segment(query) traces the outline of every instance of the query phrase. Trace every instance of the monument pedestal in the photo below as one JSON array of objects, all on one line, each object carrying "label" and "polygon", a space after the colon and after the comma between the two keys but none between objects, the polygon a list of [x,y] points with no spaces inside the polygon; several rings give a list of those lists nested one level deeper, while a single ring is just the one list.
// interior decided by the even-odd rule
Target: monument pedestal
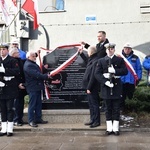
[{"label": "monument pedestal", "polygon": [[[58,110],[42,110],[42,116],[43,120],[47,120],[50,124],[79,124],[79,123],[83,124],[88,121],[89,121],[89,117],[90,117],[89,113],[89,109],[60,109]],[[103,113],[101,113],[101,123],[104,124],[105,124],[105,114]],[[25,109],[24,117],[24,121],[27,122],[27,109]]]}]

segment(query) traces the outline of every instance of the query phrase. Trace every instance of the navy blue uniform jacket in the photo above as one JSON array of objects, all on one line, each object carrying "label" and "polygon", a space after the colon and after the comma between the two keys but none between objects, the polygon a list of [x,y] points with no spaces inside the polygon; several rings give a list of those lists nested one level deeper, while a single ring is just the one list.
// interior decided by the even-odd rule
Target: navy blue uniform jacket
[{"label": "navy blue uniform jacket", "polygon": [[[98,60],[98,63],[96,67],[95,74],[96,79],[101,83],[101,98],[106,99],[119,99],[121,98],[122,90],[122,86],[121,79],[119,78],[114,78],[113,76],[112,81],[114,85],[114,87],[112,88],[113,94],[114,95],[109,94],[111,93],[110,91],[110,87],[106,86],[105,83],[107,81],[111,81],[103,76],[104,73],[108,73],[109,59],[108,55],[107,57],[106,55],[105,57]],[[114,56],[111,60],[111,64],[112,64],[116,72],[114,75],[116,76],[120,76],[125,75],[129,72],[128,71],[126,67],[125,63],[123,59],[114,55]]]},{"label": "navy blue uniform jacket", "polygon": [[19,68],[18,61],[12,57],[8,55],[2,62],[5,69],[5,74],[4,72],[3,76],[8,77],[13,77],[11,80],[7,81],[3,80],[2,82],[6,83],[5,84],[5,86],[3,88],[3,92],[4,93],[0,94],[0,99],[15,99],[18,95],[18,85],[17,78],[15,77],[19,76],[20,72]]}]

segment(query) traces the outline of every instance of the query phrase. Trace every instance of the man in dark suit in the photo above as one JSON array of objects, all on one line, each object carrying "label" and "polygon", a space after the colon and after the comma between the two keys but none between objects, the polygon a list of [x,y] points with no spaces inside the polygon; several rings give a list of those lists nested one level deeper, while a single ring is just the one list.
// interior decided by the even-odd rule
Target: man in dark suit
[{"label": "man in dark suit", "polygon": [[97,51],[95,46],[90,46],[88,49],[88,57],[85,56],[83,52],[83,49],[79,49],[80,55],[83,59],[86,63],[87,61],[87,66],[83,77],[82,86],[86,91],[87,95],[88,105],[89,103],[90,117],[90,121],[86,123],[84,124],[86,125],[90,125],[90,128],[94,128],[95,127],[100,126],[100,118],[99,101],[99,84],[95,78],[94,74],[96,65],[98,60],[98,56],[96,54]]},{"label": "man in dark suit", "polygon": [[22,60],[19,56],[19,52],[18,48],[14,47],[10,47],[9,50],[9,55],[16,59],[18,61],[18,65],[20,70],[20,73],[17,77],[18,85],[18,95],[14,101],[14,125],[17,126],[22,126],[24,122],[23,123],[23,118],[24,102],[24,98],[26,94],[27,96],[27,93],[24,85],[25,81],[25,79],[23,69],[23,65],[25,61],[26,60]]},{"label": "man in dark suit", "polygon": [[1,92],[0,93],[0,102],[1,112],[2,124],[2,128],[0,132],[0,136],[6,135],[7,133],[7,136],[12,136],[13,134],[13,122],[14,112],[13,108],[14,104],[14,99],[17,97],[18,93],[18,83],[16,78],[20,73],[20,72],[17,60],[7,54],[9,53],[8,49],[8,45],[7,44],[3,44],[1,45],[0,46],[0,51],[2,60],[0,64],[0,72],[1,76],[0,85]]},{"label": "man in dark suit", "polygon": [[125,63],[123,59],[114,55],[115,49],[115,44],[109,43],[104,46],[107,48],[107,56],[98,60],[98,63],[95,71],[95,75],[96,79],[100,82],[101,86],[101,97],[104,99],[106,107],[106,125],[107,127],[106,134],[109,135],[112,133],[116,134],[114,135],[119,135],[119,127],[120,109],[120,101],[122,92],[121,85],[121,81],[120,76],[125,75],[128,73]]},{"label": "man in dark suit", "polygon": [[[105,46],[104,45],[110,42],[108,40],[106,37],[106,32],[104,31],[99,31],[97,36],[98,42],[98,44],[96,44],[97,54],[98,57],[101,58],[105,57],[107,55]],[[90,45],[89,44],[82,41],[81,44],[84,45],[85,48],[87,49]]]},{"label": "man in dark suit", "polygon": [[29,99],[28,116],[28,122],[31,127],[35,127],[39,126],[36,124],[40,123],[43,124],[47,123],[47,121],[43,121],[42,118],[42,104],[41,95],[41,91],[44,90],[44,80],[46,80],[50,78],[50,75],[48,74],[42,74],[40,67],[36,64],[36,61],[37,53],[33,52],[27,52],[27,59],[24,65],[25,83],[27,92],[29,95]]},{"label": "man in dark suit", "polygon": [[[97,37],[98,41],[98,44],[96,44],[97,54],[98,58],[102,58],[106,56],[107,55],[106,51],[106,47],[104,45],[110,42],[108,40],[106,37],[106,32],[104,31],[98,31]],[[103,100],[102,101],[101,113],[102,112],[106,111],[105,110],[105,104]],[[85,48],[87,49],[90,45],[89,44],[82,41],[81,44],[84,45]]]}]

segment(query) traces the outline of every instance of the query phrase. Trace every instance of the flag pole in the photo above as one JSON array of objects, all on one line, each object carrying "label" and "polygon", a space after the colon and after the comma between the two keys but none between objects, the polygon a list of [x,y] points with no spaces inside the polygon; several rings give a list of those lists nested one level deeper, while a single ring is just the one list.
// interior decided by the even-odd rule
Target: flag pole
[{"label": "flag pole", "polygon": [[16,15],[15,15],[13,19],[9,25],[10,26],[7,26],[3,33],[8,31],[8,30],[13,22],[14,22],[21,10],[20,8],[19,10]]}]

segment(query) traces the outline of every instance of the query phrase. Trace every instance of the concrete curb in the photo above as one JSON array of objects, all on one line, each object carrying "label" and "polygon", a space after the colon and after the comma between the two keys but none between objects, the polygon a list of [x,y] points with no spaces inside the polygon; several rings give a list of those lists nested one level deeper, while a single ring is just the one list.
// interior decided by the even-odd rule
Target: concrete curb
[{"label": "concrete curb", "polygon": [[[85,126],[82,124],[60,124],[62,125],[58,124],[48,124],[44,125],[40,125],[36,128],[33,128],[27,125],[22,126],[20,127],[16,127],[15,125],[14,130],[14,131],[19,132],[28,132],[26,131],[35,132],[39,132],[54,131],[91,131],[102,132],[100,131],[104,132],[106,130],[106,126],[104,125],[99,126],[101,127],[91,128],[87,127],[89,126]],[[150,128],[144,128],[140,127],[138,128],[120,128],[120,131],[123,132],[150,132]]]}]

